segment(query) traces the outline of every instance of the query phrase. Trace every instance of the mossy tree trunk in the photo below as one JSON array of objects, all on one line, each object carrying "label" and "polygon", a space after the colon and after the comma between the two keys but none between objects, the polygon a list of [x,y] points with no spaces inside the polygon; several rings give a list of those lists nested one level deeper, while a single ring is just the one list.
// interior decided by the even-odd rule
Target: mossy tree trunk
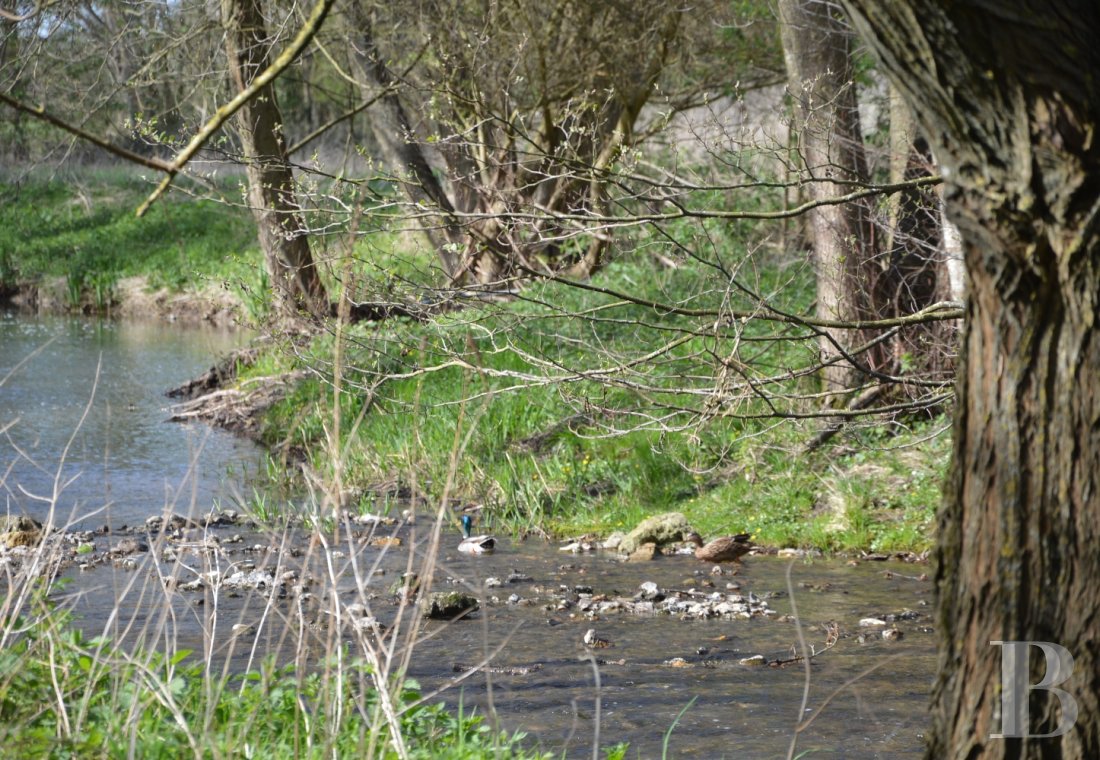
[{"label": "mossy tree trunk", "polygon": [[[843,0],[856,23],[908,100],[949,174],[948,205],[961,230],[970,285],[955,426],[954,463],[940,520],[937,578],[940,671],[934,687],[929,758],[1021,757],[1100,758],[1100,217],[1100,6],[1090,0],[1018,0],[993,4],[973,0]],[[1077,661],[1072,679],[1061,686],[1076,699],[1080,716],[1071,731],[1057,738],[992,739],[1000,730],[1001,649],[990,641],[1045,641],[1067,647]],[[1060,701],[1046,691],[1035,691],[1031,698],[1033,734],[1051,731],[1060,724]]]},{"label": "mossy tree trunk", "polygon": [[[250,204],[257,222],[260,243],[272,282],[275,312],[281,318],[292,318],[302,312],[319,318],[330,312],[327,294],[314,261],[296,193],[293,174],[288,159],[281,115],[273,86],[268,84],[238,111],[243,156],[247,169]],[[228,60],[233,83],[238,92],[246,89],[257,75],[268,67],[270,44],[260,0],[222,0],[222,10]]]}]

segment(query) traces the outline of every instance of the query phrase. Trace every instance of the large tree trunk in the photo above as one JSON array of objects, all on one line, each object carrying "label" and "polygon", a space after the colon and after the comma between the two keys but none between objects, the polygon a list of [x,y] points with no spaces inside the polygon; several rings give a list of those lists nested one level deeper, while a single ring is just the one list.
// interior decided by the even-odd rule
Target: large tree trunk
[{"label": "large tree trunk", "polygon": [[[780,0],[778,4],[783,45],[790,91],[796,105],[794,128],[805,173],[806,189],[811,200],[823,200],[852,192],[851,182],[866,182],[867,174],[850,53],[852,31],[831,5],[823,0]],[[824,320],[852,320],[873,318],[869,300],[875,286],[874,244],[870,209],[862,202],[815,207],[809,213],[817,277],[817,315]],[[867,338],[854,331],[830,330],[822,337],[821,352],[828,357],[847,352]],[[860,376],[850,361],[841,361],[825,368],[826,389],[836,391],[852,387]],[[858,356],[858,363],[878,368],[882,366],[881,354]]]},{"label": "large tree trunk", "polygon": [[[970,285],[956,419],[954,464],[940,521],[937,577],[940,672],[934,688],[929,758],[1020,757],[1100,758],[1100,325],[1097,318],[1100,298],[1100,76],[1100,5],[1082,1],[984,3],[978,0],[843,0],[932,138],[937,156],[950,170],[949,206],[961,230]],[[1071,680],[1061,686],[1076,699],[1080,716],[1070,732],[1055,738],[990,738],[1002,732],[1001,697],[1002,649],[991,641],[1044,641],[1067,647],[1077,662]],[[1038,689],[1032,695],[1031,734],[1053,731],[1061,721],[1060,699]]]},{"label": "large tree trunk", "polygon": [[[275,312],[281,317],[292,317],[302,310],[316,318],[330,311],[325,289],[313,260],[305,227],[296,198],[293,174],[287,156],[281,116],[273,87],[269,84],[238,111],[243,153],[247,168],[250,204],[257,221],[260,243],[272,282]],[[259,0],[223,0],[222,9],[229,66],[235,88],[239,91],[247,88],[257,74],[267,68],[270,44]]]}]

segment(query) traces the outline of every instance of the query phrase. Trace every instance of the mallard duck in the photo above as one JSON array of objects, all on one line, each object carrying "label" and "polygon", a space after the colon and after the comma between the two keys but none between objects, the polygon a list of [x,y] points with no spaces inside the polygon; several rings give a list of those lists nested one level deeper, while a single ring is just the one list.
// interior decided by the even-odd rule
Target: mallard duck
[{"label": "mallard duck", "polygon": [[750,534],[739,534],[717,538],[705,544],[699,534],[694,532],[686,535],[685,540],[696,545],[695,557],[700,560],[714,563],[739,561],[754,545],[750,540]]},{"label": "mallard duck", "polygon": [[467,514],[462,516],[461,521],[463,534],[463,538],[458,547],[458,551],[466,553],[477,554],[485,554],[492,553],[495,547],[495,537],[488,535],[481,535],[475,536],[471,535],[472,532],[473,520],[471,516]]}]

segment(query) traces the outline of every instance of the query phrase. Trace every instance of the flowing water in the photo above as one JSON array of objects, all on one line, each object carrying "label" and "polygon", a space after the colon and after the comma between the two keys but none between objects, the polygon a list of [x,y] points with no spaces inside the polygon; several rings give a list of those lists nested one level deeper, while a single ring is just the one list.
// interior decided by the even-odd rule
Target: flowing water
[{"label": "flowing water", "polygon": [[26,514],[43,521],[54,503],[54,524],[86,528],[139,522],[168,508],[186,512],[191,503],[209,506],[214,499],[229,500],[232,488],[243,486],[260,461],[261,453],[253,444],[207,426],[168,424],[164,391],[209,368],[214,360],[247,339],[238,331],[150,323],[49,317],[32,318],[0,310],[0,460],[0,513]]},{"label": "flowing water", "polygon": [[[737,573],[716,575],[688,555],[637,563],[620,563],[608,552],[572,554],[541,542],[500,540],[496,554],[471,557],[454,551],[458,535],[448,529],[436,559],[435,588],[468,590],[483,602],[480,610],[460,621],[422,621],[407,673],[427,690],[450,686],[441,697],[451,705],[495,714],[504,729],[526,731],[538,744],[573,757],[591,757],[592,747],[630,741],[632,758],[668,757],[731,758],[784,757],[798,722],[816,715],[799,737],[798,750],[829,757],[917,757],[922,751],[928,690],[936,665],[929,610],[931,585],[921,565],[748,556]],[[25,495],[52,490],[60,456],[99,378],[90,410],[61,468],[61,481],[78,476],[62,495],[65,512],[84,525],[139,523],[171,504],[177,513],[202,514],[257,464],[259,451],[222,433],[164,422],[162,390],[195,374],[236,339],[231,335],[134,325],[6,318],[0,324],[0,375],[39,346],[46,345],[0,388],[0,421],[19,419],[7,435],[4,489],[10,510],[33,513],[42,503]],[[333,648],[333,612],[352,602],[365,603],[381,623],[404,631],[414,616],[395,602],[390,588],[405,569],[420,567],[428,552],[431,523],[422,517],[414,525],[336,530],[321,544],[293,531],[271,536],[239,523],[160,541],[152,552],[69,572],[68,600],[87,631],[130,637],[195,650],[205,661],[243,670],[266,653],[316,663]],[[642,583],[654,583],[664,595],[725,593],[756,594],[775,614],[747,619],[688,619],[627,611]],[[216,568],[224,579],[236,572],[274,579],[256,590],[182,585]],[[584,611],[580,598],[624,600],[621,610]],[[813,653],[808,672],[795,658],[801,634]],[[889,619],[894,639],[859,621],[871,618]],[[95,556],[103,556],[118,536],[97,535]],[[383,550],[368,539],[393,534],[403,543]],[[610,645],[593,649],[582,644],[589,628]],[[337,641],[362,644],[346,625]],[[483,661],[491,666],[455,681]],[[311,576],[319,581],[303,589],[295,587]],[[757,654],[770,664],[745,664]]]}]

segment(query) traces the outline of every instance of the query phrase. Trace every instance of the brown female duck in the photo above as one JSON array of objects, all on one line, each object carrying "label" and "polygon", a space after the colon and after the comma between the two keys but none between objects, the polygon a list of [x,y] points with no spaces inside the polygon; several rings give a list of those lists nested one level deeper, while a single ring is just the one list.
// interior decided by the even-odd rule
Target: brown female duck
[{"label": "brown female duck", "polygon": [[685,536],[685,540],[696,545],[695,557],[700,560],[715,563],[739,561],[742,556],[752,549],[754,545],[750,540],[750,534],[744,533],[716,538],[705,544],[699,534],[693,532]]}]

